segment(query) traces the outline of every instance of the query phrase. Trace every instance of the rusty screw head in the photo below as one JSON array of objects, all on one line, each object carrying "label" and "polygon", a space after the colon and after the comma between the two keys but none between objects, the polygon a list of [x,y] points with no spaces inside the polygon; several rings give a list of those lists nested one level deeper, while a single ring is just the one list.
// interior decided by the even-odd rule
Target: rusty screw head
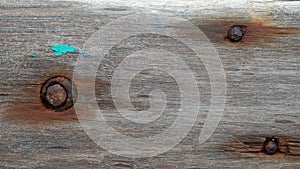
[{"label": "rusty screw head", "polygon": [[50,79],[44,83],[42,88],[40,92],[40,97],[43,103],[46,107],[47,108],[52,110],[58,112],[64,111],[72,107],[76,99],[77,92],[75,87],[70,80],[64,77],[57,77]]},{"label": "rusty screw head", "polygon": [[264,152],[269,155],[272,155],[279,151],[278,145],[278,141],[276,139],[272,138],[267,138],[265,142],[264,143]]},{"label": "rusty screw head", "polygon": [[233,42],[238,42],[242,40],[244,35],[244,32],[241,26],[233,26],[229,29],[228,34],[228,39]]}]

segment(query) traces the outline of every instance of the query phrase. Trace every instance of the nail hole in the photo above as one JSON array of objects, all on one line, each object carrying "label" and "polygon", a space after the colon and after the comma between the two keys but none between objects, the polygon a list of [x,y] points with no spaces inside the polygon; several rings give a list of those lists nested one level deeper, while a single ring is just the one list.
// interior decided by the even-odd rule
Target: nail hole
[{"label": "nail hole", "polygon": [[266,141],[265,139],[263,150],[266,154],[271,155],[272,155],[278,152],[279,151],[278,144],[278,139],[274,138],[266,138]]},{"label": "nail hole", "polygon": [[242,27],[237,25],[235,25],[231,27],[228,31],[228,33],[227,38],[232,42],[238,42],[242,40],[244,35],[244,32]]},{"label": "nail hole", "polygon": [[61,112],[70,109],[74,104],[76,100],[77,92],[75,85],[68,78],[64,77],[55,77],[46,81],[43,85],[40,92],[40,97],[42,102],[46,108],[52,110],[56,112]]}]

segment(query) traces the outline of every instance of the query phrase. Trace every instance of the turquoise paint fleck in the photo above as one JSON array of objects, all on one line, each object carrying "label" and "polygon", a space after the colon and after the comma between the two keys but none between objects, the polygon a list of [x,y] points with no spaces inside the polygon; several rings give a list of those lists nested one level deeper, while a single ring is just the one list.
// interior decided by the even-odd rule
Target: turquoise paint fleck
[{"label": "turquoise paint fleck", "polygon": [[89,55],[88,53],[84,52],[80,52],[80,54],[86,57],[90,56]]},{"label": "turquoise paint fleck", "polygon": [[35,57],[39,56],[35,53],[34,53],[30,56]]},{"label": "turquoise paint fleck", "polygon": [[74,47],[66,45],[55,45],[54,47],[53,45],[51,49],[54,51],[55,56],[57,56],[58,57],[68,53],[74,53],[78,52],[78,49]]}]

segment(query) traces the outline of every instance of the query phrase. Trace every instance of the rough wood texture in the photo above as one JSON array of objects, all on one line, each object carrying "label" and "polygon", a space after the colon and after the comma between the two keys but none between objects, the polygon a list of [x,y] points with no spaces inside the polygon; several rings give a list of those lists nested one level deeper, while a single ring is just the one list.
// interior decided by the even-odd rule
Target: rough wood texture
[{"label": "rough wood texture", "polygon": [[[160,1],[130,6],[116,1],[103,1],[94,6],[89,3],[72,2],[34,1],[27,2],[3,0],[0,4],[0,117],[0,168],[149,168],[300,168],[300,80],[299,76],[300,66],[299,52],[300,44],[300,1],[253,1],[212,1],[208,3],[201,1],[170,1],[169,3]],[[73,108],[60,114],[46,109],[40,101],[39,94],[42,84],[48,79],[55,76],[63,76],[71,78],[76,58],[82,56],[78,54],[70,54],[60,57],[54,57],[50,50],[53,44],[67,44],[81,48],[87,39],[103,26],[116,19],[131,13],[139,8],[151,9],[157,12],[169,13],[185,18],[198,27],[207,35],[218,52],[226,72],[227,88],[227,98],[225,111],[218,128],[206,143],[198,145],[197,140],[205,119],[205,113],[197,119],[196,124],[186,138],[172,150],[152,158],[140,159],[127,158],[112,154],[102,149],[93,142],[82,129]],[[147,71],[137,77],[131,89],[136,95],[131,99],[137,108],[146,109],[149,104],[148,97],[143,97],[143,93],[147,93],[151,85],[159,84],[161,88],[176,96],[178,91],[176,87],[172,88],[165,87],[165,82],[175,83],[169,76],[162,74],[160,78],[155,77],[156,71]],[[109,95],[110,82],[104,77],[98,76],[96,80],[97,98],[99,107],[114,114],[115,110]],[[117,129],[130,135],[139,136],[154,134],[169,126],[172,121],[166,121],[155,130],[134,129],[130,126],[118,126],[118,120],[110,122]],[[207,73],[202,63],[194,64],[197,69],[203,82],[201,98],[207,109],[209,107],[210,89]],[[245,37],[240,43],[231,43],[226,37],[227,30],[233,25],[242,25],[245,29]],[[262,151],[266,136],[278,139],[280,151],[274,155],[267,155]],[[177,44],[164,37],[149,36],[150,41],[168,42],[171,47]],[[118,56],[130,51],[121,49],[117,46],[111,53]],[[178,45],[178,53],[185,51]],[[31,53],[37,53],[38,57],[31,57]],[[128,43],[138,40],[133,38]],[[129,44],[125,41],[123,47]],[[175,103],[172,108],[178,108]]]}]

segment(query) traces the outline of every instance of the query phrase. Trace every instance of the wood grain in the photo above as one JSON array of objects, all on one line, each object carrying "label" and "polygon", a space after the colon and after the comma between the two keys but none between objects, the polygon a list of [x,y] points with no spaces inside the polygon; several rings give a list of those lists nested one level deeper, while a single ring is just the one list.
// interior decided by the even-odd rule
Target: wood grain
[{"label": "wood grain", "polygon": [[[0,168],[283,168],[300,168],[300,162],[300,80],[299,76],[300,62],[299,56],[300,40],[300,1],[260,0],[246,1],[214,1],[205,5],[198,1],[171,1],[164,6],[157,1],[149,2],[144,5],[130,6],[117,1],[101,1],[96,5],[92,3],[51,1],[27,1],[18,2],[4,0],[0,5],[0,120]],[[127,158],[112,154],[96,145],[82,129],[73,108],[61,113],[47,110],[40,101],[39,93],[43,83],[51,77],[60,76],[71,78],[77,58],[82,56],[78,54],[70,54],[60,57],[55,57],[50,50],[52,45],[66,44],[81,48],[89,37],[105,25],[119,18],[130,14],[140,8],[150,9],[157,12],[168,13],[187,19],[205,33],[216,49],[224,66],[227,84],[227,97],[225,111],[218,128],[207,142],[201,145],[197,143],[209,107],[210,87],[207,71],[201,61],[195,60],[186,61],[199,75],[198,79],[204,85],[199,88],[205,111],[197,118],[197,122],[186,138],[171,150],[155,157],[140,159]],[[110,123],[118,130],[131,136],[140,137],[156,134],[172,124],[172,114],[167,114],[155,124],[157,129],[140,129],[131,124],[119,125],[120,120],[110,95],[110,81],[99,72],[96,81],[96,94],[99,107],[109,113]],[[149,91],[153,85],[157,85],[174,97],[178,95],[175,81],[166,74],[156,77],[157,72],[149,70],[135,77],[132,87],[132,103],[139,109],[147,109],[149,105]],[[165,42],[169,48],[181,54],[190,54],[185,48],[166,37],[149,35],[147,43],[141,44],[141,48],[150,45],[163,46]],[[233,25],[242,25],[245,30],[245,38],[240,43],[232,43],[226,39],[227,30]],[[279,140],[279,152],[274,155],[267,155],[261,150],[266,137],[273,137]],[[133,37],[111,50],[113,56],[120,57],[131,52],[130,43],[140,42],[138,38]],[[120,60],[108,60],[99,70],[108,70]],[[177,101],[173,100],[170,110],[178,108]],[[31,53],[38,53],[37,57],[31,57]],[[166,81],[170,87],[166,86]]]}]

